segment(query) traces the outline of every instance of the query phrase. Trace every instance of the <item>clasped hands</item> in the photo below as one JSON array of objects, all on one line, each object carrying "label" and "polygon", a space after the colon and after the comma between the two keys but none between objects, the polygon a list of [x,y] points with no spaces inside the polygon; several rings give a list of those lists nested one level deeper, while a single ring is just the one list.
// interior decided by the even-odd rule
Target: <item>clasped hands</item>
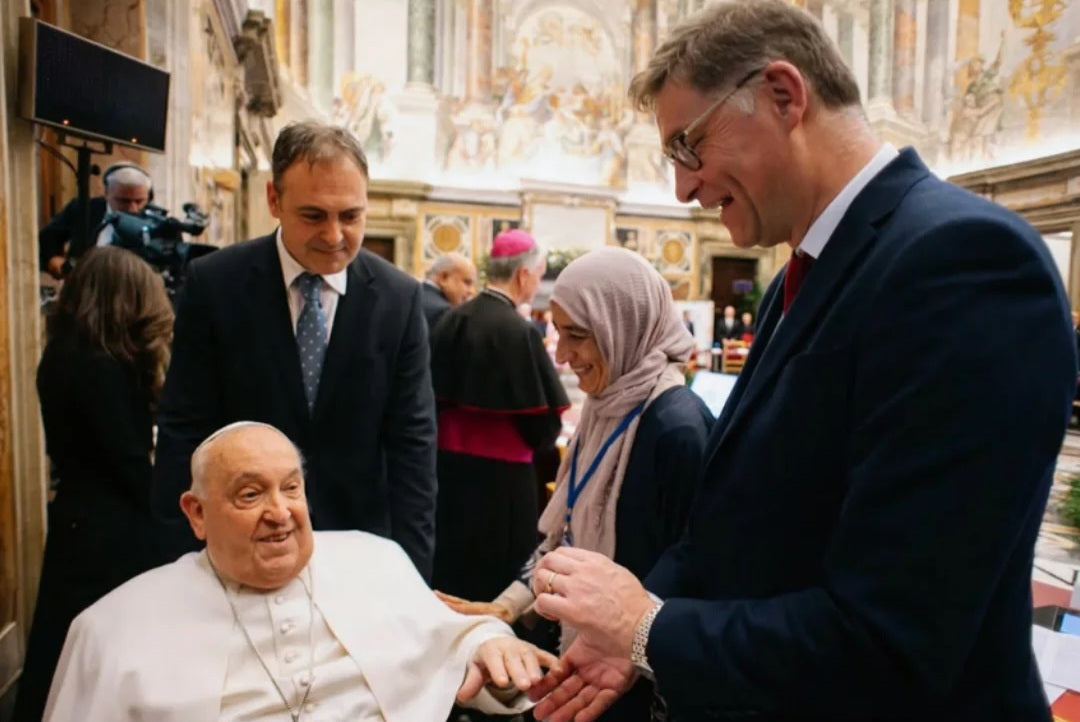
[{"label": "clasped hands", "polygon": [[[633,685],[638,675],[629,659],[634,633],[640,619],[655,604],[640,582],[632,573],[600,554],[570,547],[561,547],[543,556],[533,574],[533,590],[537,597],[535,609],[541,616],[566,623],[579,633],[559,663],[550,666],[548,674],[541,679],[531,677],[529,686],[518,688],[527,690],[530,698],[540,702],[534,710],[535,717],[558,722],[589,722],[595,719]],[[485,602],[473,607],[451,604],[452,608],[465,613],[490,613]]]}]

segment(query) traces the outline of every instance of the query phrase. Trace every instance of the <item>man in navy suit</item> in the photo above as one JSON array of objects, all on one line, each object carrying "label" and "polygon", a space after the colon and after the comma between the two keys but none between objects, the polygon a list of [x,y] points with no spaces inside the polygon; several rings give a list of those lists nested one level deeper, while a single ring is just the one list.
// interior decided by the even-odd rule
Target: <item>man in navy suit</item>
[{"label": "man in navy suit", "polygon": [[435,422],[426,325],[421,310],[421,286],[412,278],[362,248],[369,176],[363,150],[347,131],[315,123],[296,123],[283,129],[273,149],[273,180],[267,184],[268,205],[280,224],[276,233],[220,250],[191,264],[177,313],[173,353],[158,414],[159,430],[154,492],[157,509],[177,516],[179,495],[190,486],[191,451],[214,429],[237,420],[263,421],[281,429],[304,453],[313,528],[322,530],[359,529],[397,540],[423,575],[430,578],[434,542],[435,478]]},{"label": "man in navy suit", "polygon": [[573,671],[536,711],[538,718],[590,720],[639,674],[652,675],[673,719],[829,720],[1049,720],[1048,708],[1031,648],[1031,574],[1034,546],[1069,412],[1077,361],[1062,284],[1039,235],[1015,214],[933,177],[912,149],[899,152],[871,135],[851,72],[816,20],[782,0],[716,4],[674,30],[630,89],[639,104],[654,111],[667,154],[674,161],[678,199],[717,209],[739,248],[791,246],[795,254],[764,296],[758,333],[745,367],[713,431],[691,519],[682,541],[667,551],[643,584],[608,560],[577,549],[559,549],[543,558],[534,577],[540,614],[564,620],[580,632],[565,658]]}]

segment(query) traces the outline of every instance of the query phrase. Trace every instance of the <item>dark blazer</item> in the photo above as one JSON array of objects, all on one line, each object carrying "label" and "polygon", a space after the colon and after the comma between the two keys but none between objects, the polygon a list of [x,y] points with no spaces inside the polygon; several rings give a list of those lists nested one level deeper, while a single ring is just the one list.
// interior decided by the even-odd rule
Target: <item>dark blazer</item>
[{"label": "dark blazer", "polygon": [[686,386],[679,386],[667,390],[651,402],[642,413],[617,501],[615,561],[642,579],[651,570],[664,550],[679,539],[685,527],[706,444],[714,419],[701,398]]},{"label": "dark blazer", "polygon": [[422,310],[429,330],[434,329],[435,325],[442,315],[452,307],[450,303],[441,290],[436,286],[430,283],[425,282],[421,284],[422,290]]},{"label": "dark blazer", "polygon": [[[94,197],[89,199],[90,209],[89,225],[86,232],[88,237],[80,243],[76,240],[77,230],[82,222],[81,211],[83,206],[76,198],[67,203],[39,232],[39,260],[40,270],[46,270],[49,259],[56,256],[63,256],[77,258],[96,242],[96,238],[90,237],[101,223],[106,212],[106,201],[104,197]],[[70,240],[71,244],[66,253],[64,247]]]},{"label": "dark blazer", "polygon": [[740,339],[744,332],[743,325],[740,319],[736,318],[731,329],[727,329],[725,325],[723,315],[717,317],[715,322],[714,337],[717,339]]},{"label": "dark blazer", "polygon": [[149,394],[141,387],[134,367],[61,336],[48,342],[38,369],[37,380],[47,450],[59,481],[55,498],[48,507],[49,527],[38,597],[14,719],[41,720],[52,676],[71,621],[83,610],[125,581],[159,564],[155,542],[157,531],[150,508],[152,421]]},{"label": "dark blazer", "polygon": [[[642,414],[617,500],[615,561],[642,579],[652,568],[664,550],[679,539],[687,521],[708,437],[714,420],[701,398],[684,385],[667,390],[651,402]],[[642,680],[599,719],[605,722],[648,722],[653,701],[653,684]]]},{"label": "dark blazer", "polygon": [[1074,391],[1077,361],[1068,308],[1059,276],[1039,235],[1018,216],[932,176],[911,149],[905,151],[856,196],[781,324],[782,273],[763,299],[759,336],[712,436],[687,535],[660,560],[646,582],[649,589],[667,600],[651,630],[646,654],[676,719],[830,720],[1049,720],[1048,711],[1031,647],[1031,570],[1035,543]]},{"label": "dark blazer", "polygon": [[298,445],[305,457],[307,492],[313,526],[319,530],[360,529],[397,540],[426,578],[430,576],[434,540],[435,472],[435,419],[429,367],[428,335],[421,311],[421,292],[418,282],[364,249],[349,266],[346,293],[338,301],[313,416],[309,416],[302,386],[298,353],[274,234],[218,251],[192,262],[178,307],[172,358],[160,407],[155,496],[158,512],[177,514],[177,498],[189,485],[191,451],[213,430],[237,420],[263,421],[276,426]]}]

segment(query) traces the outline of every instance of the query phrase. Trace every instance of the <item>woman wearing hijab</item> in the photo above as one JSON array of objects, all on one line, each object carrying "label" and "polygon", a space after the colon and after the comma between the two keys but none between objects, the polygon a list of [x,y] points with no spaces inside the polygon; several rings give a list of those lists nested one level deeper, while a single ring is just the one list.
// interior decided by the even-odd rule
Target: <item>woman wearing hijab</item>
[{"label": "woman wearing hijab", "polygon": [[[556,359],[572,368],[586,397],[579,423],[558,471],[556,489],[538,524],[544,538],[514,582],[492,603],[475,603],[444,596],[450,606],[464,613],[496,615],[512,623],[530,609],[534,600],[531,579],[536,561],[546,552],[565,544],[603,553],[644,579],[665,548],[680,538],[688,513],[713,417],[702,401],[684,385],[683,368],[694,351],[695,343],[676,311],[668,283],[639,255],[621,248],[606,247],[577,258],[559,275],[550,298],[554,325],[559,335]],[[624,697],[601,718],[606,721],[650,720],[651,683],[641,679],[636,689]],[[564,627],[560,646],[565,650],[575,631]]]}]

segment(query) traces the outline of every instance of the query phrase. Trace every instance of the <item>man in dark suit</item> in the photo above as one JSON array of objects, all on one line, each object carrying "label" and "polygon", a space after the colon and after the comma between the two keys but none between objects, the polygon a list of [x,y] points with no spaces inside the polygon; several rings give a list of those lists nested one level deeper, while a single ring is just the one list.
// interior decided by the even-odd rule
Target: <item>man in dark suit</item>
[{"label": "man in dark suit", "polygon": [[[89,221],[84,233],[79,226],[84,222],[83,205],[78,198],[72,200],[39,231],[39,269],[58,279],[64,277],[66,261],[77,259],[88,249],[96,245],[108,243],[108,238],[100,238],[95,234],[108,210],[136,214],[145,208],[151,197],[152,182],[148,174],[138,166],[128,163],[117,163],[107,168],[103,175],[104,196],[89,199]],[[103,232],[111,235],[111,226]]]},{"label": "man in dark suit", "polygon": [[429,330],[433,329],[441,316],[448,310],[464,303],[475,295],[476,275],[475,265],[465,255],[455,252],[441,254],[433,263],[423,284],[423,311]]},{"label": "man in dark suit", "polygon": [[[157,509],[178,513],[177,498],[190,484],[190,457],[194,448],[214,429],[237,420],[263,421],[281,428],[303,451],[312,522],[316,530],[359,529],[392,538],[400,544],[426,578],[430,576],[434,541],[435,471],[435,423],[426,326],[422,315],[420,284],[362,247],[368,186],[366,158],[353,137],[341,129],[316,123],[297,123],[283,129],[273,150],[273,179],[266,188],[270,210],[281,226],[274,234],[226,248],[192,263],[178,308],[172,358],[160,406],[155,495]],[[261,493],[256,479],[237,494]]]},{"label": "man in dark suit", "polygon": [[714,334],[717,339],[737,339],[741,337],[743,331],[741,323],[736,316],[736,310],[734,306],[728,305],[723,310],[722,314],[716,321]]},{"label": "man in dark suit", "polygon": [[653,675],[673,719],[829,720],[1050,720],[1031,645],[1031,577],[1033,551],[1068,415],[1077,361],[1062,284],[1040,236],[1017,215],[934,177],[911,149],[901,152],[874,139],[862,111],[855,79],[816,20],[782,0],[715,4],[674,31],[630,88],[638,102],[654,111],[666,151],[675,164],[677,197],[723,209],[723,219],[737,247],[792,245],[794,256],[763,297],[758,339],[711,437],[688,531],[641,583],[602,556],[565,548],[545,556],[535,575],[539,610],[580,630],[565,658],[576,671],[534,713],[556,721],[592,704],[577,720],[589,720],[640,672]]}]

